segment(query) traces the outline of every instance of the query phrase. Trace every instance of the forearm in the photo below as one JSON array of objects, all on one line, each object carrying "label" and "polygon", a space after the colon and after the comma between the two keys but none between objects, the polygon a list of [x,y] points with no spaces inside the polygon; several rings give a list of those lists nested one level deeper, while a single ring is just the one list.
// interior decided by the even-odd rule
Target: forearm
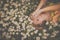
[{"label": "forearm", "polygon": [[36,10],[38,10],[45,4],[47,0],[41,0]]},{"label": "forearm", "polygon": [[41,9],[40,13],[41,12],[53,11],[60,10],[60,4],[56,4],[58,5],[49,6],[42,9]]},{"label": "forearm", "polygon": [[31,14],[34,15],[38,14],[37,13],[40,9],[46,2],[48,0],[41,0],[35,11]]}]

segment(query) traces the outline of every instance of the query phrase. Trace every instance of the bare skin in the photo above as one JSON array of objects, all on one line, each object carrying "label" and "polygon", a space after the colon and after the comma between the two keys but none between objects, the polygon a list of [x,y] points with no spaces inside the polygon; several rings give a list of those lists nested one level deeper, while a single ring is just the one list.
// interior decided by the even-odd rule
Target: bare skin
[{"label": "bare skin", "polygon": [[44,4],[45,6],[46,0],[41,0],[35,11],[32,13],[30,14],[32,15],[36,15],[36,14],[43,6]]},{"label": "bare skin", "polygon": [[32,18],[34,24],[37,25],[38,24],[42,24],[44,20],[45,21],[49,21],[51,17],[49,13],[48,12],[44,12],[46,13],[40,14],[36,19],[36,16],[33,20]]},{"label": "bare skin", "polygon": [[52,11],[60,10],[60,4],[56,4],[56,5],[49,6],[41,9],[40,11],[39,9],[39,13],[43,12]]},{"label": "bare skin", "polygon": [[36,12],[38,9],[39,11],[41,7],[45,5],[46,1],[47,0],[41,0],[38,6],[37,7]]},{"label": "bare skin", "polygon": [[[48,14],[44,13],[43,14],[41,13],[41,14],[38,13],[38,16],[36,17],[35,16],[32,17],[32,19],[35,19],[33,20],[34,24],[39,24],[40,23],[41,24],[43,21],[48,21],[46,19],[49,19],[50,16],[48,16],[49,13]],[[42,12],[46,12],[46,11],[55,11],[60,9],[60,5],[53,5],[53,6],[51,6],[41,9],[42,10]],[[57,19],[58,16],[56,18],[55,17],[53,18],[54,21],[54,18]],[[60,14],[60,13],[56,14],[55,16],[57,15]],[[44,17],[42,15],[44,15]],[[45,19],[45,17],[47,18]],[[39,22],[38,19],[39,19]],[[40,12],[40,11],[39,12]],[[46,15],[45,14],[46,14]],[[60,15],[59,16],[60,16]],[[41,16],[42,16],[42,17]],[[47,16],[47,17],[46,16]],[[34,18],[33,18],[34,17]],[[40,18],[39,17],[40,17]],[[42,20],[43,19],[43,20]]]},{"label": "bare skin", "polygon": [[[57,10],[60,10],[60,4],[56,4],[56,5],[49,6],[41,9],[40,9],[42,7],[44,3],[46,3],[46,0],[44,1],[43,0],[40,0],[43,1],[42,3],[39,4],[37,8],[30,16],[33,22],[33,24],[37,25],[37,24],[42,24],[44,21],[50,21],[51,17],[48,11],[57,11]],[[58,18],[60,16],[60,11],[58,11],[56,15],[52,18],[52,22],[55,23],[58,21]],[[43,2],[44,2],[44,3]],[[41,6],[40,6],[41,5]],[[40,29],[40,28],[39,29]]]},{"label": "bare skin", "polygon": [[43,12],[53,11],[60,10],[60,4],[56,4],[58,5],[54,5],[43,8],[32,14],[35,14],[33,16],[37,15],[36,16],[36,17]]}]

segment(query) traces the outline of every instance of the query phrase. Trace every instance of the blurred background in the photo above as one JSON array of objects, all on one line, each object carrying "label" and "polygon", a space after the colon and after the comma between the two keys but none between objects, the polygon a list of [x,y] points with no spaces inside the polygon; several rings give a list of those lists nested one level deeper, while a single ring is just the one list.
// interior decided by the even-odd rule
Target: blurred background
[{"label": "blurred background", "polygon": [[[40,1],[41,0],[0,0],[0,40],[60,40],[60,34],[59,36],[60,32],[60,22],[59,22],[55,25],[50,24],[50,22],[46,22],[45,24],[42,25],[44,26],[42,30],[37,30],[35,29],[29,16],[31,12],[32,13],[35,9],[36,10],[37,7]],[[55,0],[51,2],[49,1],[47,1],[46,6],[53,5],[59,3],[60,3],[60,0],[58,3],[57,0]],[[51,15],[54,15],[54,12],[51,12]]]}]

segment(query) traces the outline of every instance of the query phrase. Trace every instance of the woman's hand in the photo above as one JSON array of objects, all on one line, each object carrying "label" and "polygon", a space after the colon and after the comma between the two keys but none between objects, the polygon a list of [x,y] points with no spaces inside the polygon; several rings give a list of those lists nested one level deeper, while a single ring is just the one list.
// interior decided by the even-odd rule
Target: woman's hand
[{"label": "woman's hand", "polygon": [[47,0],[40,0],[40,2],[36,9],[33,13],[30,14],[35,17],[36,17],[41,13],[40,9],[44,6]]},{"label": "woman's hand", "polygon": [[35,17],[33,16],[31,17],[33,22],[35,25],[40,24],[41,24],[45,21],[49,21],[51,17],[49,13],[50,12],[44,12],[46,13],[41,13],[39,16]]}]

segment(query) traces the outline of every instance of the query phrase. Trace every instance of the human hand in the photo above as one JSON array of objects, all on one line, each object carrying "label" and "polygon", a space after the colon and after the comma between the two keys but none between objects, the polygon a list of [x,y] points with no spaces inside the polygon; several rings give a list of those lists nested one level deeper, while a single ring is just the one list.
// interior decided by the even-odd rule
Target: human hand
[{"label": "human hand", "polygon": [[49,21],[51,17],[49,13],[47,12],[48,13],[44,12],[46,13],[41,13],[39,16],[35,17],[33,16],[31,17],[33,22],[35,25],[40,24],[41,24],[45,21]]}]

